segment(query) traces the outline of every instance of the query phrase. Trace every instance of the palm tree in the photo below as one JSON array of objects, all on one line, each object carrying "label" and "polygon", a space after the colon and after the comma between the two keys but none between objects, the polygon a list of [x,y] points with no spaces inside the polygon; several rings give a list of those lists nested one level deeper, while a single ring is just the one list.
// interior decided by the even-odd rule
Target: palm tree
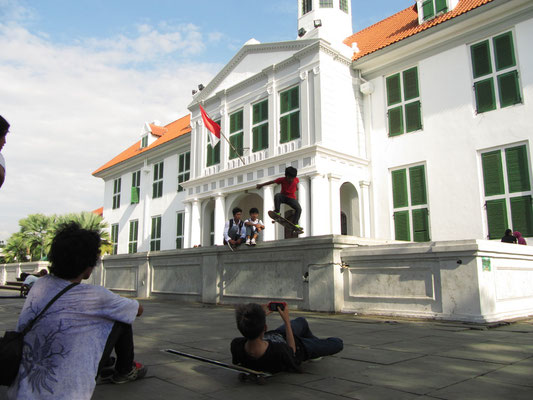
[{"label": "palm tree", "polygon": [[6,263],[23,262],[27,261],[27,257],[28,247],[24,235],[19,232],[12,235],[8,240],[4,249],[5,261]]},{"label": "palm tree", "polygon": [[102,254],[110,253],[112,248],[108,231],[107,230],[108,224],[104,221],[102,217],[91,212],[82,212],[80,213],[72,213],[56,217],[51,238],[52,239],[59,227],[70,222],[77,222],[82,228],[98,232],[102,241],[100,249]]},{"label": "palm tree", "polygon": [[46,242],[46,238],[49,233],[52,226],[53,220],[52,218],[41,214],[33,214],[19,221],[20,228],[20,232],[23,236],[27,245],[30,250],[31,260],[38,259],[38,260],[42,259],[45,254],[47,254]]}]

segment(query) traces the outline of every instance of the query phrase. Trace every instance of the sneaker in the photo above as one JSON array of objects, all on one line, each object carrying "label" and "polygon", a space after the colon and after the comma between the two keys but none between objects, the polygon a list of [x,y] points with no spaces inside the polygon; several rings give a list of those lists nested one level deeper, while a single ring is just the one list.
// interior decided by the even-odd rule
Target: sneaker
[{"label": "sneaker", "polygon": [[250,244],[253,246],[257,245],[256,244],[256,242],[255,238],[253,238],[250,240]]},{"label": "sneaker", "polygon": [[319,357],[315,358],[309,359],[310,362],[317,362],[323,359],[321,358],[323,357]]},{"label": "sneaker", "polygon": [[[245,244],[249,246],[251,245],[251,241],[250,238],[247,238]],[[254,240],[253,238],[252,240]],[[255,242],[254,243],[255,245]]]},{"label": "sneaker", "polygon": [[299,230],[303,231],[303,229],[300,225],[296,224],[294,225],[297,230]]},{"label": "sneaker", "polygon": [[147,367],[139,363],[134,361],[134,364],[131,371],[124,375],[117,372],[113,375],[112,380],[113,383],[118,384],[126,383],[141,379],[146,375],[147,371]]}]

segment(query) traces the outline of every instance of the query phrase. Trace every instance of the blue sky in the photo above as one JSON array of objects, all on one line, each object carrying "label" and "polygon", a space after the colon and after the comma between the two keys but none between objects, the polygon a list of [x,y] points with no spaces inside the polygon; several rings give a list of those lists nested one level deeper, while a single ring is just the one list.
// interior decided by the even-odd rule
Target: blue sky
[{"label": "blue sky", "polygon": [[[296,39],[297,15],[297,0],[192,0],[0,0],[0,113],[13,125],[2,153],[6,159],[6,182],[0,190],[0,241],[18,230],[18,220],[32,213],[53,214],[96,209],[103,205],[103,182],[91,175],[93,171],[137,140],[144,121],[160,120],[164,125],[187,113],[186,105],[191,101],[191,90],[200,82],[206,84],[233,56],[246,41],[253,37],[263,43]],[[413,4],[415,0],[352,0],[354,33]]]}]

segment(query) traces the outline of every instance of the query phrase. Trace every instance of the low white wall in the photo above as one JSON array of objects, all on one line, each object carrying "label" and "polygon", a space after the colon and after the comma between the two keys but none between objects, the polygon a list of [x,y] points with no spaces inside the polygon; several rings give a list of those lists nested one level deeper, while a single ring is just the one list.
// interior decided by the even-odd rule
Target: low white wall
[{"label": "low white wall", "polygon": [[[143,298],[163,298],[217,304],[229,304],[283,300],[298,309],[331,312],[350,312],[458,320],[474,322],[489,322],[533,315],[533,247],[479,240],[419,243],[390,242],[386,244],[353,237],[329,235],[325,236],[266,242],[254,247],[243,246],[233,253],[226,246],[216,246],[128,255],[104,256],[101,268],[96,268],[88,283],[102,285],[121,294]],[[0,277],[12,281],[21,271],[36,272],[43,267],[43,263],[0,265]]]},{"label": "low white wall", "polygon": [[18,263],[4,264],[0,264],[0,284],[4,285],[8,282],[14,282],[19,277],[22,272],[25,272],[30,274],[34,274],[48,267],[48,262],[37,261],[35,262]]},{"label": "low white wall", "polygon": [[477,322],[488,322],[525,316],[533,314],[533,247],[480,240],[462,241],[398,244],[352,249],[343,252],[343,261],[349,265],[344,274],[344,311],[363,313],[441,318]]}]

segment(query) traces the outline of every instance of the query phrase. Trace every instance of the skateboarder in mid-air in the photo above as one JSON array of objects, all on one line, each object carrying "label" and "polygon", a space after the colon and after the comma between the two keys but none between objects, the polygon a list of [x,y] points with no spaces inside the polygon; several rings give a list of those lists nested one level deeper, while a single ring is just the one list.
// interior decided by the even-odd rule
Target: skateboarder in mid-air
[{"label": "skateboarder in mid-air", "polygon": [[297,177],[297,169],[291,166],[285,169],[285,177],[281,177],[261,184],[257,184],[257,190],[267,185],[276,184],[281,184],[282,187],[281,192],[274,196],[274,213],[281,218],[280,209],[281,203],[285,203],[294,209],[294,215],[292,218],[292,222],[299,231],[304,229],[298,224],[301,213],[301,207],[296,198],[296,192],[298,188],[299,179]]},{"label": "skateboarder in mid-air", "polygon": [[[319,339],[313,335],[305,318],[300,317],[290,321],[288,304],[282,303],[272,303],[263,306],[253,303],[239,305],[236,309],[236,320],[238,329],[244,337],[236,338],[231,342],[232,364],[240,365],[254,370],[275,373],[282,371],[293,371],[300,372],[300,365],[302,361],[319,358],[323,356],[336,354],[343,349],[343,342],[340,338],[332,337],[325,339]],[[285,324],[272,331],[267,331],[266,315],[273,313],[272,308],[276,308]]]}]

